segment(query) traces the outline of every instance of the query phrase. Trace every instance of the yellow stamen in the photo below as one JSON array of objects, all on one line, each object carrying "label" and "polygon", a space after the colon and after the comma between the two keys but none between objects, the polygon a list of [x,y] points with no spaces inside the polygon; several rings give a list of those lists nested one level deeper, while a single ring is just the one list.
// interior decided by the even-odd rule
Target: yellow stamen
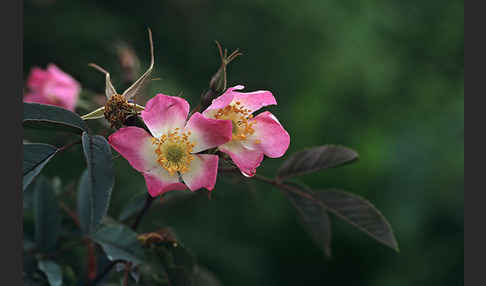
[{"label": "yellow stamen", "polygon": [[188,139],[190,132],[183,132],[179,135],[179,128],[175,128],[173,132],[169,132],[158,138],[153,138],[152,143],[157,146],[155,153],[157,156],[157,160],[160,165],[169,172],[171,176],[178,172],[182,174],[188,171],[190,164],[194,157],[191,153],[195,144]]},{"label": "yellow stamen", "polygon": [[245,140],[249,136],[254,133],[254,128],[255,122],[248,121],[254,116],[249,112],[252,112],[248,109],[245,109],[238,100],[234,105],[232,104],[229,105],[216,111],[214,118],[216,119],[231,120],[233,126],[232,133],[233,131],[232,140]]}]

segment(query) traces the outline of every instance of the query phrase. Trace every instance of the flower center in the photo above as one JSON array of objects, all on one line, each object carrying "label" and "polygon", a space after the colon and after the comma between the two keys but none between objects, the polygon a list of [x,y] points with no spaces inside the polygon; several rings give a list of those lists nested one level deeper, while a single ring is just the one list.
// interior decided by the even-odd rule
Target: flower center
[{"label": "flower center", "polygon": [[172,175],[173,175],[177,172],[184,173],[188,171],[191,162],[194,158],[191,153],[193,148],[196,145],[188,140],[188,136],[191,134],[190,131],[179,133],[179,128],[177,128],[173,131],[163,135],[159,138],[153,138],[153,144],[157,146],[154,153],[156,154],[158,163]]},{"label": "flower center", "polygon": [[255,122],[248,122],[253,116],[250,110],[243,107],[240,102],[236,102],[235,104],[231,104],[225,107],[218,110],[215,115],[215,119],[230,120],[232,121],[232,140],[245,140],[249,136],[253,134],[254,132],[253,126],[255,125]]}]

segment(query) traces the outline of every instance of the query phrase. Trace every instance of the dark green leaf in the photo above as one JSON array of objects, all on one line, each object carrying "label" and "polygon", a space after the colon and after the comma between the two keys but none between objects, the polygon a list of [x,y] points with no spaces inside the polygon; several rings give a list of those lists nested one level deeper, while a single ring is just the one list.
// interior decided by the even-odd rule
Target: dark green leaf
[{"label": "dark green leaf", "polygon": [[358,154],[353,150],[346,147],[333,145],[326,145],[312,148],[295,153],[294,153],[287,159],[284,162],[277,172],[277,179],[281,181],[288,178],[328,168],[332,168],[340,166],[344,164],[352,162],[358,159]]},{"label": "dark green leaf", "polygon": [[137,194],[131,198],[121,212],[119,216],[119,220],[125,220],[132,216],[133,215],[140,212],[143,208],[146,202],[148,194],[145,192]]},{"label": "dark green leaf", "polygon": [[89,233],[95,231],[102,219],[106,214],[109,206],[110,198],[114,183],[114,174],[111,150],[110,146],[104,137],[98,135],[92,136],[85,132],[82,136],[83,149],[87,163],[87,169],[83,174],[79,183],[78,198],[78,212],[82,229],[85,233]]},{"label": "dark green leaf", "polygon": [[62,272],[60,266],[54,262],[49,260],[42,260],[38,262],[38,266],[41,271],[45,273],[51,286],[58,286],[62,285]]},{"label": "dark green leaf", "polygon": [[34,204],[34,196],[36,185],[34,182],[33,184],[29,184],[29,186],[24,190],[23,195],[23,206],[24,210],[28,209],[32,209]]},{"label": "dark green leaf", "polygon": [[91,235],[92,239],[101,245],[109,260],[113,261],[118,260],[123,260],[132,262],[135,265],[142,263],[144,256],[143,250],[137,238],[137,234],[127,227],[123,225],[108,225],[101,228]]},{"label": "dark green leaf", "polygon": [[82,132],[87,130],[87,126],[80,116],[68,110],[55,106],[33,103],[24,103],[24,109],[23,126],[28,127],[54,130],[65,131],[81,134]]},{"label": "dark green leaf", "polygon": [[35,239],[37,248],[46,251],[51,250],[55,248],[60,229],[61,222],[59,208],[55,195],[51,186],[45,177],[41,176],[36,180],[36,187],[34,191],[34,204],[35,226]]},{"label": "dark green leaf", "polygon": [[293,192],[284,189],[284,192],[294,207],[297,209],[301,222],[311,235],[316,244],[322,248],[327,256],[331,256],[331,227],[328,214],[325,208],[323,208],[321,204],[314,199],[314,192],[306,186],[302,185],[292,184],[297,187],[304,193],[309,196],[306,196]]},{"label": "dark green leaf", "polygon": [[25,191],[29,185],[40,172],[42,169],[56,153],[58,150],[57,148],[51,145],[38,143],[28,143],[23,145],[23,190]]},{"label": "dark green leaf", "polygon": [[380,242],[398,251],[398,245],[390,225],[384,216],[368,201],[363,198],[353,194],[336,190],[328,190],[324,191],[315,192],[315,197],[325,205],[328,210],[340,218],[348,222]]},{"label": "dark green leaf", "polygon": [[93,201],[91,187],[87,168],[82,174],[78,185],[77,198],[77,211],[80,224],[81,228],[84,233],[90,233],[92,229],[94,224],[93,207],[94,206]]}]

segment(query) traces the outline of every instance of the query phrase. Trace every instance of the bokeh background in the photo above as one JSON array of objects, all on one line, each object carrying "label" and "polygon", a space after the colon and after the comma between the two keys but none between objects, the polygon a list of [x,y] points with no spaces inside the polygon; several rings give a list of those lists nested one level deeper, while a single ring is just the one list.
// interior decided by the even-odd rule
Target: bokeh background
[{"label": "bokeh background", "polygon": [[[26,0],[24,6],[23,70],[25,79],[33,66],[43,67],[52,62],[77,79],[83,86],[82,101],[77,110],[81,115],[96,105],[97,95],[103,93],[104,77],[86,64],[94,62],[108,69],[118,90],[123,90],[130,82],[120,63],[120,47],[131,49],[140,61],[140,67],[132,70],[139,74],[148,66],[149,54],[146,27],[152,27],[155,45],[155,76],[162,79],[153,82],[140,100],[142,104],[157,92],[184,96],[194,107],[220,63],[214,39],[230,50],[240,48],[244,55],[236,59],[228,68],[229,85],[244,84],[248,90],[267,89],[273,92],[279,104],[269,108],[279,119],[291,135],[292,141],[287,155],[302,148],[326,144],[341,144],[359,151],[360,160],[354,164],[305,176],[301,180],[315,189],[340,188],[363,196],[372,202],[391,222],[400,246],[400,254],[382,245],[343,222],[333,218],[333,256],[328,260],[299,223],[294,210],[279,191],[263,183],[235,184],[228,178],[220,178],[210,200],[205,196],[196,195],[182,203],[155,206],[144,220],[142,231],[150,231],[169,224],[185,245],[195,253],[200,263],[216,274],[224,285],[462,285],[464,269],[463,241],[464,153],[464,22],[463,1],[344,1],[340,0],[304,1],[219,1],[185,0],[164,1]],[[143,179],[122,157],[115,159],[117,177],[109,214],[116,218],[127,200],[137,193],[146,191]],[[74,149],[55,158],[44,171],[47,176],[59,176],[64,185],[75,184],[85,166],[80,149]],[[265,160],[259,172],[270,176],[274,174],[282,159]],[[101,122],[90,122],[92,128],[104,129]]]}]

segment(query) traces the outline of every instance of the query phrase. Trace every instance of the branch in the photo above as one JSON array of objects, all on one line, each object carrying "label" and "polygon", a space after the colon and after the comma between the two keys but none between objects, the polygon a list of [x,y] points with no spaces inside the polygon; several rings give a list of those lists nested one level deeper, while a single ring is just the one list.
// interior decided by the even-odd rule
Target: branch
[{"label": "branch", "polygon": [[220,172],[235,172],[240,174],[242,178],[247,179],[252,179],[260,181],[279,187],[298,194],[309,199],[314,199],[307,193],[303,192],[299,189],[291,185],[285,184],[276,180],[276,179],[271,178],[256,174],[252,177],[245,177],[239,172],[238,168],[233,168],[229,167],[231,168],[222,168],[221,167]]}]

